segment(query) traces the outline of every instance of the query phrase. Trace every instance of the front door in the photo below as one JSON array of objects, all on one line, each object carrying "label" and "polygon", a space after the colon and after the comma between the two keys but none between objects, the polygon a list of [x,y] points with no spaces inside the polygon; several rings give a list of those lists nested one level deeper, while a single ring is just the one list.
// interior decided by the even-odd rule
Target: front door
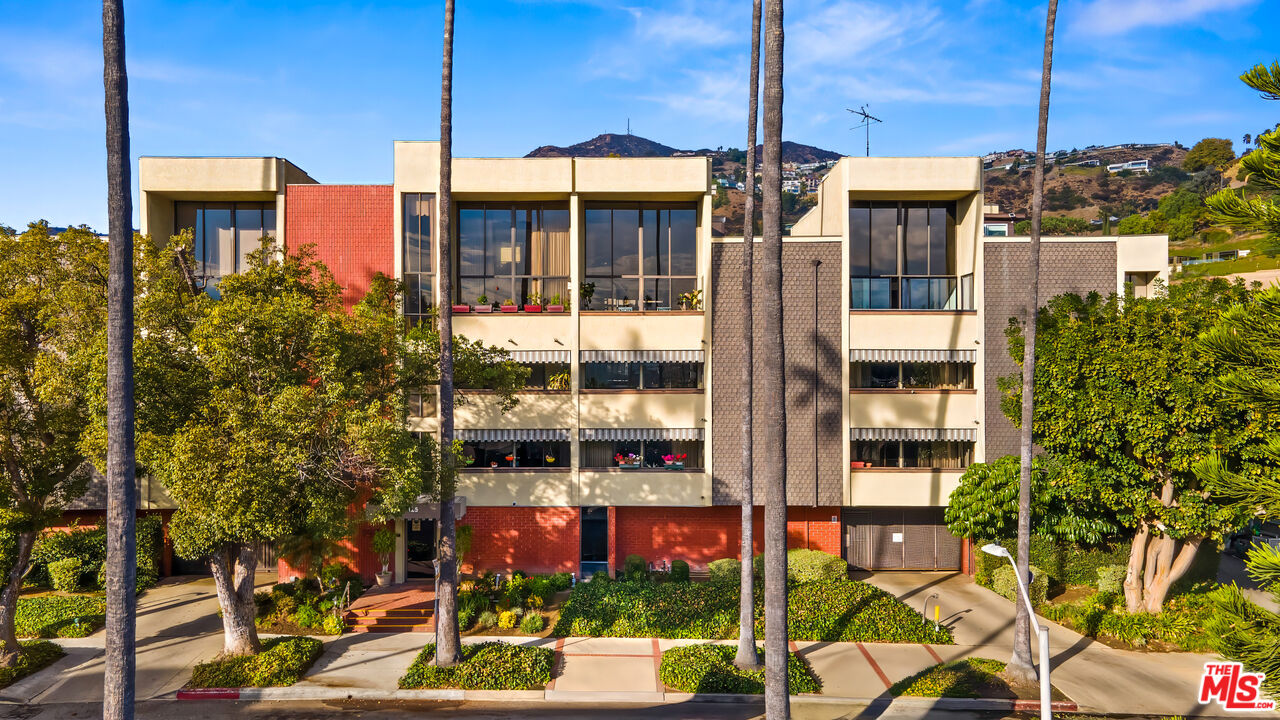
[{"label": "front door", "polygon": [[405,519],[406,535],[406,577],[410,579],[417,578],[431,578],[435,575],[433,562],[435,558],[436,538],[436,521],[428,519]]},{"label": "front door", "polygon": [[587,580],[596,572],[608,572],[608,509],[604,507],[582,507],[581,512],[581,542],[580,571],[582,579]]}]

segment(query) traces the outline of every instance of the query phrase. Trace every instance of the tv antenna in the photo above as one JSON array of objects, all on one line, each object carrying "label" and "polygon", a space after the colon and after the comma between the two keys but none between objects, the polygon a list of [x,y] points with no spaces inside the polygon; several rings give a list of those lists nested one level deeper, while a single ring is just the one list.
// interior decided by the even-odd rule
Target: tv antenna
[{"label": "tv antenna", "polygon": [[869,157],[870,142],[869,137],[870,126],[874,123],[882,123],[882,120],[869,114],[866,109],[866,105],[862,105],[859,110],[847,109],[846,110],[861,118],[863,122],[849,129],[854,130],[861,128],[865,128],[866,134],[866,156]]}]

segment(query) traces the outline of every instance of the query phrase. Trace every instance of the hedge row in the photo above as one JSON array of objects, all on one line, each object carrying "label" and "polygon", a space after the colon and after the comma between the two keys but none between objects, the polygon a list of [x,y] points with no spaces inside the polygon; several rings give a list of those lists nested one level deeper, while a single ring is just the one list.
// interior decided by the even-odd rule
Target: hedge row
[{"label": "hedge row", "polygon": [[278,637],[264,641],[262,651],[256,655],[229,657],[195,665],[188,688],[224,688],[288,686],[297,682],[322,652],[323,644],[317,639],[305,637]]},{"label": "hedge row", "polygon": [[936,665],[897,682],[888,691],[893,697],[904,696],[939,698],[980,698],[980,689],[992,681],[995,676],[1005,668],[1005,662],[981,658],[971,658]]},{"label": "hedge row", "polygon": [[65,653],[58,645],[43,640],[21,642],[23,649],[16,662],[8,667],[0,667],[0,688],[7,687],[18,680],[46,667],[62,657]]},{"label": "hedge row", "polygon": [[[701,644],[673,648],[663,653],[658,676],[664,685],[678,691],[692,693],[716,693],[763,694],[764,688],[763,653],[758,651],[761,664],[760,670],[743,670],[735,666],[736,646]],[[793,653],[788,653],[787,671],[789,691],[794,694],[821,692],[821,683],[804,660]]]},{"label": "hedge row", "polygon": [[[738,586],[728,583],[687,583],[615,582],[601,578],[577,585],[563,608],[552,634],[559,636],[594,636],[717,639],[737,637],[738,626]],[[794,640],[890,642],[950,644],[952,640],[949,628],[938,629],[892,595],[865,583],[842,578],[793,583],[789,591],[788,614],[789,637]],[[756,587],[755,612],[758,633],[763,633],[763,588]]]},{"label": "hedge row", "polygon": [[26,638],[76,638],[89,636],[105,624],[105,599],[100,596],[47,596],[19,597],[15,619],[16,635]]},{"label": "hedge row", "polygon": [[431,664],[435,654],[435,643],[427,644],[399,681],[399,686],[405,689],[450,688],[469,690],[524,690],[541,689],[549,683],[554,662],[554,652],[547,648],[513,645],[495,641],[462,646],[462,662],[450,667],[438,667]]},{"label": "hedge row", "polygon": [[[32,550],[30,571],[27,582],[68,592],[105,587],[106,531],[103,525],[85,527],[73,527],[68,531],[50,530],[41,535]],[[142,591],[158,583],[162,546],[162,519],[157,514],[137,517],[136,528],[137,590]]]}]

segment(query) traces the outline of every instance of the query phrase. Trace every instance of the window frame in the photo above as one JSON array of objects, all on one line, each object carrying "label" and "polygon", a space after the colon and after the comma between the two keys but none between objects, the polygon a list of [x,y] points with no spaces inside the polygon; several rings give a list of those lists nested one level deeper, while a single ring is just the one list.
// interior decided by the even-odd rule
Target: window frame
[{"label": "window frame", "polygon": [[[583,301],[583,312],[667,312],[680,311],[680,295],[699,290],[699,262],[702,250],[699,246],[701,210],[697,202],[588,202],[583,209],[584,226],[583,247],[580,259],[582,285],[591,287],[593,291],[590,302]],[[688,211],[693,213],[692,256],[692,274],[673,273],[674,224],[670,218],[671,211]],[[615,215],[619,211],[636,211],[635,272],[618,269],[618,242]],[[591,243],[592,213],[609,212],[609,274],[593,273],[587,261],[589,257],[596,254]],[[652,236],[657,242],[653,273],[647,269],[648,259],[646,244]],[[666,303],[655,288],[653,299],[646,299],[651,282],[656,289],[666,282]],[[658,229],[650,237],[646,220],[655,212]],[[623,291],[626,305],[617,296],[616,288],[630,286],[631,292]],[[609,284],[608,296],[593,292],[605,282]],[[660,262],[666,258],[666,273]],[[665,240],[661,232],[666,229]]]},{"label": "window frame", "polygon": [[[563,212],[567,223],[566,232],[571,229],[570,205],[567,201],[469,201],[457,203],[453,243],[459,260],[453,268],[455,282],[453,303],[470,304],[480,297],[463,297],[464,287],[479,282],[489,303],[495,305],[512,298],[519,305],[527,304],[533,293],[538,293],[545,305],[551,294],[560,294],[562,299],[568,297],[567,291],[570,275],[551,275],[520,272],[531,264],[531,258],[516,262],[517,248],[526,255],[530,250],[529,239],[535,235],[541,238],[541,246],[545,253],[549,244],[545,214],[550,211]],[[461,258],[463,243],[463,212],[482,212],[480,225],[483,230],[480,273],[465,272]],[[490,272],[490,263],[495,254],[500,259],[503,244],[491,239],[490,213],[497,217],[504,211],[509,213],[505,227],[508,238],[505,243],[510,259],[505,264],[511,271],[503,273]],[[570,268],[569,243],[565,244],[564,268]],[[506,284],[505,291],[500,287],[489,288],[491,284]],[[519,229],[524,227],[526,235],[519,237]],[[536,218],[536,226],[530,227],[532,218]],[[500,297],[491,296],[493,291],[499,291]]]},{"label": "window frame", "polygon": [[[434,193],[401,193],[402,231],[400,241],[401,279],[405,287],[401,309],[407,325],[415,325],[429,318],[436,303],[434,223],[436,212],[436,199]],[[413,252],[417,257],[417,270],[410,270],[410,225],[417,226],[418,246]],[[411,199],[416,212],[411,216],[417,220],[411,221],[410,206]],[[425,208],[425,215],[421,212]]]},{"label": "window frame", "polygon": [[[941,312],[972,311],[972,276],[960,276],[958,264],[958,204],[954,201],[886,201],[854,200],[848,206],[849,234],[848,243],[850,311],[886,311],[899,310]],[[893,240],[883,226],[890,211],[894,218]],[[935,238],[939,226],[942,230],[941,250]],[[857,212],[866,214],[855,219]]]}]

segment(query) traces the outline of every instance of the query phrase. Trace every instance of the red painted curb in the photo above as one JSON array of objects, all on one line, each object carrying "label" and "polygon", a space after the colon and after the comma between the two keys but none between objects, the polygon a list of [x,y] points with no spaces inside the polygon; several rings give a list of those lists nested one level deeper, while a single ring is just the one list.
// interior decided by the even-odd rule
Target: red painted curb
[{"label": "red painted curb", "polygon": [[177,691],[176,696],[177,700],[200,700],[221,699],[238,700],[241,692],[239,688],[206,688],[202,689],[183,689]]}]

